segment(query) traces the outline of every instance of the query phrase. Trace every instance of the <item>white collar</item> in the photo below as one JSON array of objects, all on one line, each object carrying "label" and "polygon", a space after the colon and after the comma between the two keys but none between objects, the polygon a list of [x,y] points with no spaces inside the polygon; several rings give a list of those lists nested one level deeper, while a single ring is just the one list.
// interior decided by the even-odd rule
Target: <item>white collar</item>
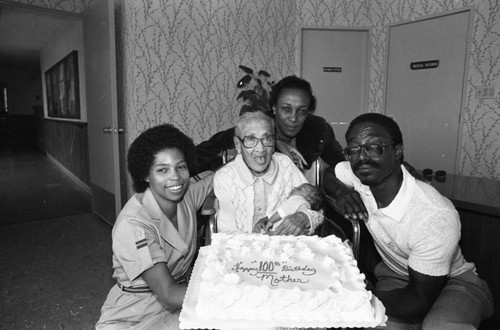
[{"label": "white collar", "polygon": [[414,193],[416,185],[415,179],[406,169],[402,164],[401,166],[403,177],[403,181],[399,190],[397,194],[390,204],[384,208],[378,209],[383,213],[397,222],[400,222],[405,213],[407,208]]}]

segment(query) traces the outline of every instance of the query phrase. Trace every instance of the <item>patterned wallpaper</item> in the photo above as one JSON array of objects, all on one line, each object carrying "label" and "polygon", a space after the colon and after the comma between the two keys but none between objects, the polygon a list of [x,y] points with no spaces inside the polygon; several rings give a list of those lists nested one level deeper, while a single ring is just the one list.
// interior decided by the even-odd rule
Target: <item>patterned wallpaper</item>
[{"label": "patterned wallpaper", "polygon": [[229,127],[235,118],[239,106],[235,99],[237,92],[234,84],[241,75],[237,68],[239,63],[258,69],[266,69],[277,79],[288,74],[296,73],[299,61],[298,54],[299,31],[301,25],[372,27],[372,51],[370,80],[369,111],[382,112],[387,24],[474,5],[476,10],[474,23],[469,76],[459,172],[466,175],[500,179],[500,124],[499,99],[479,101],[474,98],[475,86],[499,85],[500,63],[500,22],[499,3],[494,0],[461,1],[411,0],[294,0],[255,0],[183,1],[177,0],[161,1],[128,1],[123,5],[123,22],[134,22],[123,26],[124,56],[127,80],[124,97],[126,101],[128,138],[132,139],[139,132],[156,123],[167,121],[174,123],[199,142],[221,129]]},{"label": "patterned wallpaper", "polygon": [[[128,142],[132,140],[144,129],[162,122],[171,122],[193,137],[195,142],[200,142],[220,130],[231,126],[239,109],[235,84],[242,74],[238,69],[239,63],[257,69],[265,69],[276,79],[297,72],[299,30],[301,25],[372,27],[372,37],[369,100],[369,111],[383,112],[384,68],[387,37],[387,24],[452,10],[473,4],[475,10],[463,131],[459,172],[465,175],[500,179],[500,98],[481,100],[474,98],[476,86],[493,85],[500,91],[500,3],[496,0],[122,0],[118,2],[118,43],[119,65],[123,76],[119,78],[120,103],[125,109],[125,122]],[[10,0],[14,2],[80,13],[91,7],[95,0],[64,1],[56,0]]]},{"label": "patterned wallpaper", "polygon": [[238,113],[240,104],[236,100],[237,93],[236,83],[244,74],[238,68],[239,63],[257,70],[266,69],[274,78],[293,73],[295,57],[295,36],[294,7],[287,1],[248,0],[192,1],[146,1],[128,0],[123,3],[120,13],[122,22],[131,22],[123,26],[123,66],[126,71],[125,95],[127,112],[125,117],[130,138],[153,124],[166,121],[174,124],[193,137],[196,142],[200,142],[220,130],[230,127]]},{"label": "patterned wallpaper", "polygon": [[497,96],[500,91],[500,3],[496,0],[395,0],[391,1],[383,0],[372,0],[370,4],[370,25],[373,29],[372,38],[372,49],[369,104],[369,110],[378,112],[382,111],[382,101],[384,82],[385,53],[387,38],[387,24],[433,14],[449,11],[471,5],[475,8],[469,67],[468,85],[466,90],[465,111],[463,120],[462,139],[458,172],[465,175],[495,179],[500,179],[500,96],[493,99],[479,100],[475,98],[476,86],[497,86]]}]

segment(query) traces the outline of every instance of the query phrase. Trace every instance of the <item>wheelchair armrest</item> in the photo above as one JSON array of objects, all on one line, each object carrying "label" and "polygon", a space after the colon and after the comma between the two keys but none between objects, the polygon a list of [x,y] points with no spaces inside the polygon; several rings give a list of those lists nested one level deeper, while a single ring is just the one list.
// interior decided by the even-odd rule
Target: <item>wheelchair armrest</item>
[{"label": "wheelchair armrest", "polygon": [[208,222],[205,234],[205,245],[209,245],[211,244],[212,234],[217,233],[217,224],[215,215],[211,215],[208,220]]},{"label": "wheelchair armrest", "polygon": [[[351,240],[351,245],[353,252],[354,257],[357,261],[359,256],[360,238],[360,234],[361,234],[359,221],[355,220],[350,220],[349,218],[350,224],[351,222],[353,232],[353,236]],[[342,214],[341,213],[338,208],[334,199],[327,195],[325,196],[326,203],[340,214]],[[328,219],[326,220],[333,221],[329,219]]]},{"label": "wheelchair armrest", "polygon": [[213,192],[207,196],[202,206],[201,210],[201,214],[204,215],[215,215],[216,211],[216,207],[215,205],[216,201],[216,197],[214,193]]},{"label": "wheelchair armrest", "polygon": [[204,238],[204,245],[211,245],[211,240],[212,234],[217,232],[217,226],[215,214],[216,214],[218,205],[216,197],[213,192],[207,196],[202,206],[201,210],[201,214],[208,217],[207,223],[204,227],[202,234]]}]

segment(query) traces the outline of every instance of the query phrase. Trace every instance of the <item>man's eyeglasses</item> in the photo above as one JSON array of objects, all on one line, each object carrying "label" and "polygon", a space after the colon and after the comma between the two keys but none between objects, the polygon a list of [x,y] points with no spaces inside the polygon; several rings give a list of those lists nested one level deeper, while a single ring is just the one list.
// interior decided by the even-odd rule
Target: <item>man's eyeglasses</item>
[{"label": "man's eyeglasses", "polygon": [[256,147],[259,141],[266,147],[271,147],[275,146],[275,136],[273,135],[270,135],[259,138],[251,136],[246,136],[242,138],[241,138],[237,136],[237,137],[242,143],[245,148],[252,148]]},{"label": "man's eyeglasses", "polygon": [[382,144],[365,144],[354,147],[347,147],[343,149],[343,153],[349,160],[358,158],[360,155],[362,149],[368,156],[372,158],[376,158],[381,157],[384,153],[386,147],[397,143],[393,142],[392,143]]}]

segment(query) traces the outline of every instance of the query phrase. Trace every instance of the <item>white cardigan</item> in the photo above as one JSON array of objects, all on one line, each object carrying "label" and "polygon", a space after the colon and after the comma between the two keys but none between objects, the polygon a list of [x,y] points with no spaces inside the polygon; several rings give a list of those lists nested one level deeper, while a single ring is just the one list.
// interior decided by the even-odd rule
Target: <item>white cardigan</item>
[{"label": "white cardigan", "polygon": [[[238,232],[242,233],[251,233],[253,228],[254,206],[254,189],[253,185],[256,179],[252,174],[240,155],[237,155],[235,159],[217,171],[214,178],[214,191],[219,203],[219,209],[217,213],[217,223],[218,231],[230,233]],[[270,164],[269,171],[273,171],[273,180],[271,184],[271,190],[267,204],[266,214],[273,214],[276,210],[287,198],[293,188],[307,182],[306,178],[295,165],[287,156],[280,153],[274,153]],[[308,216],[311,222],[311,226],[310,233],[313,233],[316,227],[323,222],[323,217],[322,213],[311,210],[304,211]]]}]

